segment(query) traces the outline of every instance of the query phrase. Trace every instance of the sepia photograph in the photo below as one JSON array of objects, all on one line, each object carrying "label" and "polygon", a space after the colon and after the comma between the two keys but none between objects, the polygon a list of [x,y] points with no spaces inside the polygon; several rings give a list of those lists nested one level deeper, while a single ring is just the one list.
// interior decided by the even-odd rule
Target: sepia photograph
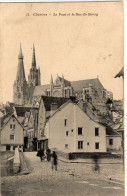
[{"label": "sepia photograph", "polygon": [[124,6],[122,1],[98,1],[96,2],[27,2],[0,3],[0,178],[1,196],[33,196],[37,195],[50,196],[125,196],[125,153],[124,145],[125,141],[124,126]]}]

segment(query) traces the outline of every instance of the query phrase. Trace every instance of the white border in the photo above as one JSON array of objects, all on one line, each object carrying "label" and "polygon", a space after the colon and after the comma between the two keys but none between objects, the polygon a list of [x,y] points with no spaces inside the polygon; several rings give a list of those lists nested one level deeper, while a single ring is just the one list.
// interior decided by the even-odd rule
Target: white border
[{"label": "white border", "polygon": [[[53,3],[58,2],[58,3],[61,2],[118,2],[123,0],[0,0],[0,2],[6,3],[7,2],[14,3],[15,2],[20,3],[27,2],[25,3],[34,2],[34,3],[41,2],[47,3],[50,2],[55,2]],[[124,0],[126,1],[127,1],[127,0]]]}]

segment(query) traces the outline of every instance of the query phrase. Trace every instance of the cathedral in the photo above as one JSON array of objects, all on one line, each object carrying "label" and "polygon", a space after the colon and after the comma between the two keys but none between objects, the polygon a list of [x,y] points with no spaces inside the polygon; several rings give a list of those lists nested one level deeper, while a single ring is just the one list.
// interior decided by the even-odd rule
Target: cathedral
[{"label": "cathedral", "polygon": [[77,100],[83,100],[91,103],[95,106],[98,107],[105,108],[105,104],[108,98],[113,99],[113,94],[105,89],[98,78],[98,77],[93,79],[85,80],[72,81],[72,82],[65,79],[63,75],[61,77],[57,75],[56,79],[53,82],[53,78],[51,74],[51,76],[50,83],[46,85],[41,85],[41,77],[40,68],[37,69],[35,52],[35,48],[33,44],[33,46],[32,63],[28,77],[28,83],[26,80],[25,72],[24,68],[23,55],[21,45],[20,43],[20,49],[18,57],[18,67],[17,72],[16,79],[13,86],[13,100],[15,104],[20,105],[24,105],[39,106],[39,101],[41,97],[41,96],[62,97],[68,98],[71,97],[76,97]]},{"label": "cathedral", "polygon": [[30,101],[30,96],[32,96],[35,86],[41,85],[40,76],[40,68],[37,69],[36,64],[35,49],[33,44],[33,48],[32,63],[28,77],[28,83],[26,80],[24,68],[23,56],[22,52],[21,43],[20,45],[20,49],[18,57],[18,67],[17,72],[16,79],[13,86],[13,100],[15,104],[20,105],[25,105],[29,103]]}]

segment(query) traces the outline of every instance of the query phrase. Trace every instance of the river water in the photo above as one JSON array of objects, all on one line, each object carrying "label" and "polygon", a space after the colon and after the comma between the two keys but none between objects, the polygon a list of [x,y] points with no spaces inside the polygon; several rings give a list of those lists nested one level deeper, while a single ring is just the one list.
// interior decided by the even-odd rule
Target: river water
[{"label": "river water", "polygon": [[10,176],[14,175],[13,172],[13,159],[8,161],[8,157],[9,158],[13,156],[13,153],[11,152],[0,152],[0,171],[1,177]]}]

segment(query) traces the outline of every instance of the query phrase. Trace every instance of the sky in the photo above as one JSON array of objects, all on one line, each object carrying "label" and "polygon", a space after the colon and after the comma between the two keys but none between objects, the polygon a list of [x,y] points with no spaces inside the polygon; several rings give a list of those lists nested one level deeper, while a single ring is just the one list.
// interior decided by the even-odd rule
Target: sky
[{"label": "sky", "polygon": [[112,91],[115,99],[123,99],[123,83],[122,78],[113,78],[121,69],[124,63],[124,50],[123,27],[123,2],[82,2],[78,3],[5,3],[1,3],[0,6],[1,11],[0,14],[1,19],[0,22],[0,102],[13,101],[13,84],[16,77],[18,62],[18,55],[21,41],[22,46],[22,50],[24,57],[24,66],[27,80],[32,61],[32,48],[34,43],[35,47],[37,67],[40,66],[41,76],[41,84],[48,84],[52,73],[54,81],[58,73],[59,76],[64,75],[64,78],[70,81],[82,80],[96,78],[98,77],[105,89]]}]

